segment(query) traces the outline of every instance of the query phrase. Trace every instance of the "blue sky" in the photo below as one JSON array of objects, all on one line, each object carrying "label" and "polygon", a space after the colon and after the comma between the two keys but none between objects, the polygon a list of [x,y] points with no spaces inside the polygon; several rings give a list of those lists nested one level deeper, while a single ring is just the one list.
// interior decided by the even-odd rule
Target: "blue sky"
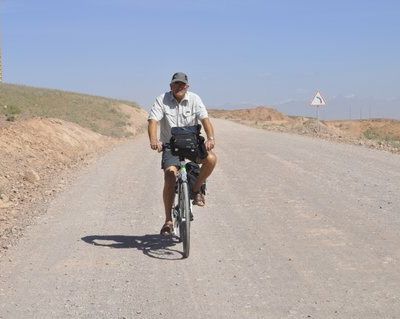
[{"label": "blue sky", "polygon": [[400,95],[400,1],[352,0],[319,1],[305,0],[258,1],[216,0],[147,1],[123,0],[1,0],[0,5],[4,78],[6,82],[53,88],[132,100],[148,109],[155,97],[169,88],[168,83],[173,72],[182,71],[188,73],[191,83],[191,90],[199,94],[209,107],[248,105],[274,105],[287,101],[311,99],[316,90],[321,90],[328,100],[338,95],[365,98],[399,99]]}]

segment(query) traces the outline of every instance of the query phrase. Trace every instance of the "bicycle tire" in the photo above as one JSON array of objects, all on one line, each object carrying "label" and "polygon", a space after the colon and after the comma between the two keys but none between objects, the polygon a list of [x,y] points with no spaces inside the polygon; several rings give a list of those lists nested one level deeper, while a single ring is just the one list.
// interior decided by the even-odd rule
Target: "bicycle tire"
[{"label": "bicycle tire", "polygon": [[181,241],[179,227],[180,221],[179,223],[180,217],[179,201],[174,207],[172,211],[173,226],[174,230],[173,233],[174,235],[178,240],[180,243]]},{"label": "bicycle tire", "polygon": [[189,256],[190,248],[190,200],[188,186],[188,182],[183,182],[181,185],[180,200],[180,204],[179,202],[181,217],[181,221],[179,225],[179,230],[180,238],[183,244],[183,257],[186,258]]}]

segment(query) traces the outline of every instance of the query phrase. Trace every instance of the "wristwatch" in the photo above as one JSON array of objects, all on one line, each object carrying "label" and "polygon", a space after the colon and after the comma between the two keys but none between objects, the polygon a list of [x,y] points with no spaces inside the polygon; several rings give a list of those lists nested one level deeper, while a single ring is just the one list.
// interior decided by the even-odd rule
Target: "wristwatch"
[{"label": "wristwatch", "polygon": [[213,137],[208,137],[208,140],[215,140],[215,138]]}]

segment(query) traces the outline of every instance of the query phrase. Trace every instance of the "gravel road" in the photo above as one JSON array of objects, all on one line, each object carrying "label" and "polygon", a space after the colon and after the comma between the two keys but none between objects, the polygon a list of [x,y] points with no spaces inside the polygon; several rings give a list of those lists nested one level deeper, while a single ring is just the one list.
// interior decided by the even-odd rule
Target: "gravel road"
[{"label": "gravel road", "polygon": [[195,207],[190,258],[182,259],[181,244],[157,235],[164,219],[161,198],[163,172],[159,169],[160,155],[150,150],[145,134],[119,146],[79,173],[73,184],[50,203],[47,213],[39,217],[16,246],[12,247],[0,261],[0,318],[279,318],[400,318],[400,156],[388,153],[289,134],[268,132],[221,120],[215,120],[219,164],[208,183],[207,208]]}]

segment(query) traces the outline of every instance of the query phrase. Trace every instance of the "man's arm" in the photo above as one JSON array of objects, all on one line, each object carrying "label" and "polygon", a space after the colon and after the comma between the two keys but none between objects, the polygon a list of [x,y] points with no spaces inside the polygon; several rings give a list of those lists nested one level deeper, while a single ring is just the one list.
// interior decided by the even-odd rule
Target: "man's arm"
[{"label": "man's arm", "polygon": [[205,143],[207,151],[208,151],[212,150],[215,146],[215,143],[214,130],[212,125],[211,122],[208,117],[201,119],[201,122],[204,128],[206,135],[207,135],[207,139]]},{"label": "man's arm", "polygon": [[162,105],[163,95],[159,96],[161,97],[156,98],[156,99],[150,111],[148,119],[148,133],[150,142],[150,146],[153,150],[157,150],[160,152],[162,149],[162,145],[159,140],[158,137],[157,131],[158,127],[158,123],[164,116],[164,111]]},{"label": "man's arm", "polygon": [[150,145],[151,149],[161,151],[162,149],[162,145],[159,140],[157,135],[158,121],[151,119],[149,119],[148,122],[148,132],[150,143]]}]

